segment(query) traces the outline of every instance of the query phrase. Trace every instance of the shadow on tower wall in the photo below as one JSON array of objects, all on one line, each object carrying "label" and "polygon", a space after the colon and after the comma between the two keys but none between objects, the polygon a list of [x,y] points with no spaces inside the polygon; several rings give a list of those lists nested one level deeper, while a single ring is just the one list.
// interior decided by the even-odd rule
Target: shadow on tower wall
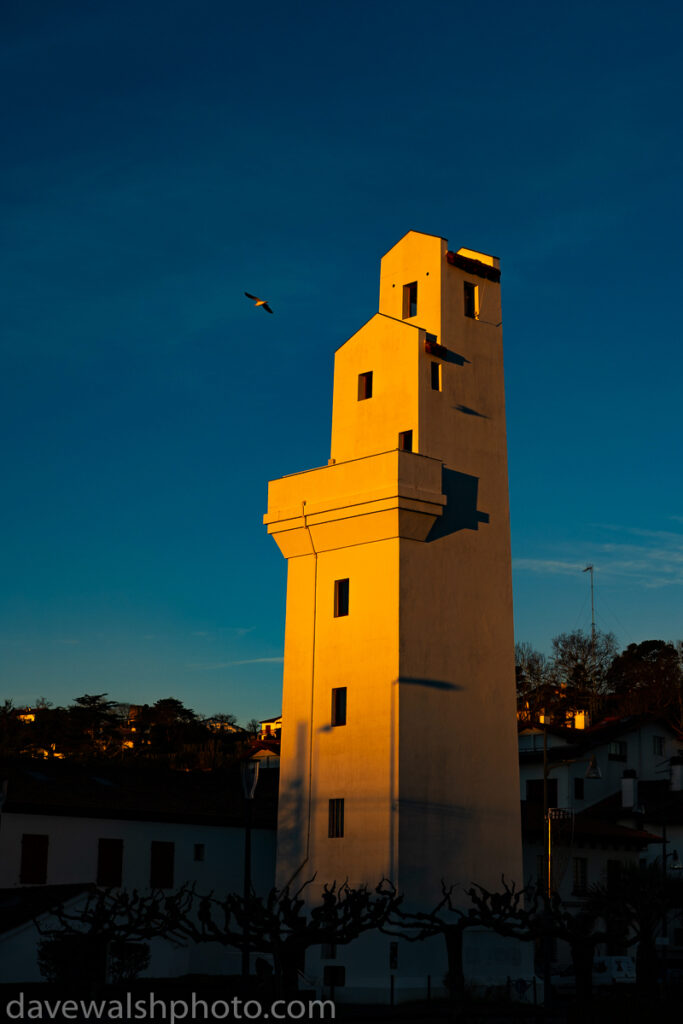
[{"label": "shadow on tower wall", "polygon": [[464,529],[478,530],[479,523],[489,523],[489,514],[477,510],[479,478],[443,467],[442,475],[442,491],[447,500],[442,516],[436,520],[427,538],[427,542],[431,542]]}]

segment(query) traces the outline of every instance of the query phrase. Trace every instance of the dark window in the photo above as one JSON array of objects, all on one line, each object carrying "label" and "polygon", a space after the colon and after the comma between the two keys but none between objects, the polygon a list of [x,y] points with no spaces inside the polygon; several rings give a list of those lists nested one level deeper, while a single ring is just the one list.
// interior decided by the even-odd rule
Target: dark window
[{"label": "dark window", "polygon": [[580,777],[576,777],[574,780],[574,796],[576,800],[584,800],[584,779]]},{"label": "dark window", "polygon": [[398,446],[399,450],[412,452],[413,436],[412,430],[399,432]]},{"label": "dark window", "polygon": [[152,841],[151,846],[150,877],[150,888],[172,888],[174,883],[174,842]]},{"label": "dark window", "polygon": [[344,834],[344,799],[329,799],[329,810],[328,833],[328,838],[341,838]]},{"label": "dark window", "polygon": [[321,946],[321,959],[330,960],[336,959],[337,953],[337,949],[336,944],[332,943],[323,943]]},{"label": "dark window", "polygon": [[442,369],[440,363],[433,361],[431,363],[431,389],[437,391],[442,391]]},{"label": "dark window", "polygon": [[403,307],[402,318],[405,319],[416,316],[417,312],[417,281],[403,286]]},{"label": "dark window", "polygon": [[608,760],[624,762],[627,760],[627,743],[624,741],[613,741],[609,743]]},{"label": "dark window", "polygon": [[358,400],[370,399],[372,395],[373,372],[369,371],[358,375]]},{"label": "dark window", "polygon": [[117,887],[122,885],[123,840],[119,839],[101,838],[98,841],[97,873],[96,884],[107,887]]},{"label": "dark window", "polygon": [[326,965],[324,969],[323,984],[327,987],[331,988],[342,987],[345,985],[345,967],[340,965]]},{"label": "dark window", "polygon": [[[543,795],[544,784],[542,779],[538,780],[535,779],[526,781],[526,800],[530,803],[538,804],[542,806],[544,798]],[[547,785],[548,807],[557,807],[557,779],[547,779]]]},{"label": "dark window", "polygon": [[194,861],[199,862],[203,862],[205,858],[205,844],[199,843],[194,845]]},{"label": "dark window", "polygon": [[332,698],[331,721],[331,726],[342,726],[346,725],[347,704],[347,687],[332,688]]},{"label": "dark window", "polygon": [[390,942],[389,947],[389,966],[390,970],[396,970],[398,967],[398,942]]},{"label": "dark window", "polygon": [[662,756],[664,753],[664,737],[660,736],[653,736],[653,751],[654,755],[658,756]]},{"label": "dark window", "polygon": [[46,884],[47,870],[49,836],[40,834],[24,834],[22,837],[20,875],[20,882],[28,884]]},{"label": "dark window", "polygon": [[347,616],[349,613],[349,578],[346,579],[336,580],[334,586],[334,616],[337,617]]},{"label": "dark window", "polygon": [[477,318],[477,286],[469,282],[464,282],[464,313],[466,317],[473,318]]},{"label": "dark window", "polygon": [[573,860],[573,893],[577,895],[585,895],[588,886],[587,879],[587,859],[584,857],[575,857]]}]

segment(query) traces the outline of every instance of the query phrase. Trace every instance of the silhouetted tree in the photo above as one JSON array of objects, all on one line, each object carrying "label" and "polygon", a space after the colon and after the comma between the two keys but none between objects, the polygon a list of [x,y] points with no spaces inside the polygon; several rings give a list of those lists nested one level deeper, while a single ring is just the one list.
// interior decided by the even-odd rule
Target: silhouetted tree
[{"label": "silhouetted tree", "polygon": [[438,936],[444,937],[447,959],[447,974],[445,980],[446,986],[456,1007],[461,1007],[465,997],[465,980],[463,964],[463,943],[464,933],[467,928],[481,924],[480,917],[473,906],[465,911],[456,906],[454,901],[455,885],[447,886],[442,880],[442,898],[431,910],[424,912],[411,912],[403,911],[400,906],[395,907],[382,929],[387,934],[396,935],[410,942],[421,941]]},{"label": "silhouetted tree", "polygon": [[683,880],[665,876],[659,861],[648,864],[624,864],[618,876],[607,885],[596,885],[591,888],[591,898],[607,921],[612,939],[617,935],[625,949],[637,943],[636,956],[637,988],[644,997],[649,998],[656,994],[659,967],[657,954],[656,939],[661,932],[666,915],[673,911],[679,917],[683,908]]},{"label": "silhouetted tree", "polygon": [[17,716],[17,712],[11,700],[5,700],[0,707],[0,756],[6,757],[11,756],[20,752],[25,728]]},{"label": "silhouetted tree", "polygon": [[117,712],[117,705],[115,701],[104,700],[109,695],[102,693],[93,695],[87,694],[77,698],[69,708],[68,727],[67,735],[61,739],[63,743],[68,742],[69,753],[89,757],[110,757],[120,754],[122,739],[121,728],[123,724]]},{"label": "silhouetted tree", "polygon": [[554,683],[563,690],[567,701],[583,709],[590,709],[593,715],[597,713],[601,699],[608,691],[607,674],[616,653],[616,640],[614,634],[596,631],[594,643],[591,634],[580,630],[558,635],[552,640],[553,654],[551,672]]},{"label": "silhouetted tree", "polygon": [[666,715],[675,725],[683,724],[683,675],[679,653],[674,644],[659,640],[649,640],[636,644],[631,644],[614,659],[607,673],[606,680],[616,707],[621,714],[645,714]]},{"label": "silhouetted tree", "polygon": [[[115,956],[114,973],[123,976],[130,975],[137,964],[141,970],[148,958],[134,940],[143,940],[161,936],[173,941],[173,923],[187,913],[192,901],[191,893],[185,889],[171,895],[158,891],[142,894],[135,891],[92,889],[86,893],[81,903],[77,899],[68,904],[58,904],[51,908],[47,920],[35,920],[38,931],[44,938],[39,949],[40,970],[47,979],[74,982],[78,980],[89,982],[95,990],[106,981],[108,951],[113,947]],[[135,948],[126,948],[131,942]]]},{"label": "silhouetted tree", "polygon": [[202,744],[210,740],[210,734],[205,724],[199,720],[194,711],[175,698],[171,697],[157,700],[153,706],[143,705],[137,709],[134,721],[135,730],[132,735],[135,753],[157,760],[168,761],[171,765],[184,768],[196,767]]},{"label": "silhouetted tree", "polygon": [[303,895],[313,880],[309,880],[296,891],[272,889],[264,898],[252,892],[248,898],[232,893],[221,899],[213,895],[193,896],[197,902],[195,914],[183,903],[178,913],[172,906],[173,919],[164,920],[162,930],[166,936],[177,941],[212,942],[242,950],[248,923],[249,951],[272,955],[278,995],[290,996],[297,991],[300,968],[308,948],[323,944],[347,944],[368,930],[380,928],[400,903],[400,898],[388,882],[380,883],[373,892],[366,887],[354,888],[336,883],[325,885],[318,903],[307,903]]},{"label": "silhouetted tree", "polygon": [[544,711],[548,712],[556,703],[555,687],[550,672],[550,665],[545,655],[535,649],[527,642],[515,644],[515,656],[517,699],[517,705],[520,716],[534,723]]},{"label": "silhouetted tree", "polygon": [[[522,890],[507,885],[503,878],[503,892],[490,892],[478,884],[468,891],[482,925],[504,936],[540,943],[543,950],[553,938],[561,940],[569,945],[575,977],[577,1001],[581,1004],[589,1003],[592,993],[592,967],[596,946],[607,939],[607,931],[599,926],[603,907],[598,901],[588,900],[577,907],[568,907],[557,894],[548,895],[543,886],[531,885]],[[549,979],[546,971],[546,985]]]}]

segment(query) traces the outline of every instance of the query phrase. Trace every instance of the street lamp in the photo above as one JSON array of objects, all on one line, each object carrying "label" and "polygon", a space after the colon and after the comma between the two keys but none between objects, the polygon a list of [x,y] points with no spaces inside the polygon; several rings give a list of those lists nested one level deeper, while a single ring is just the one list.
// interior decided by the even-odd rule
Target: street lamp
[{"label": "street lamp", "polygon": [[567,819],[572,818],[572,813],[566,809],[549,807],[548,781],[550,772],[557,768],[587,761],[588,765],[584,778],[598,779],[602,777],[595,755],[587,759],[580,758],[563,760],[550,765],[548,759],[548,736],[547,721],[544,720],[543,739],[543,799],[544,821],[547,825],[547,837],[545,855],[546,864],[545,891],[547,897],[544,914],[546,926],[542,944],[543,979],[544,983],[544,1002],[547,1009],[552,1003],[551,970],[551,943],[550,930],[551,918],[550,903],[552,896],[552,820]]},{"label": "street lamp", "polygon": [[244,858],[244,886],[243,890],[244,904],[244,922],[242,956],[242,977],[245,983],[249,976],[250,958],[249,946],[250,936],[249,906],[251,891],[251,834],[253,814],[253,802],[259,775],[260,763],[255,760],[242,761],[241,770],[241,779],[245,805],[245,835]]}]

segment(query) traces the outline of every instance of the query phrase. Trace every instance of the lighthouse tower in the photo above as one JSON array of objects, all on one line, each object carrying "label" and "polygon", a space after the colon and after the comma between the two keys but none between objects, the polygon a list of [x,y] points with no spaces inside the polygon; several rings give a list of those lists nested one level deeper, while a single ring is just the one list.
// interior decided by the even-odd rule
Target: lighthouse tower
[{"label": "lighthouse tower", "polygon": [[410,231],[381,260],[379,311],[336,352],[331,453],[328,465],[270,482],[266,524],[288,562],[277,885],[347,881],[353,886],[389,879],[405,894],[407,907],[428,910],[438,902],[442,884],[499,886],[501,876],[522,883],[515,703],[512,600],[499,260],[469,249],[449,250],[446,239]]}]

